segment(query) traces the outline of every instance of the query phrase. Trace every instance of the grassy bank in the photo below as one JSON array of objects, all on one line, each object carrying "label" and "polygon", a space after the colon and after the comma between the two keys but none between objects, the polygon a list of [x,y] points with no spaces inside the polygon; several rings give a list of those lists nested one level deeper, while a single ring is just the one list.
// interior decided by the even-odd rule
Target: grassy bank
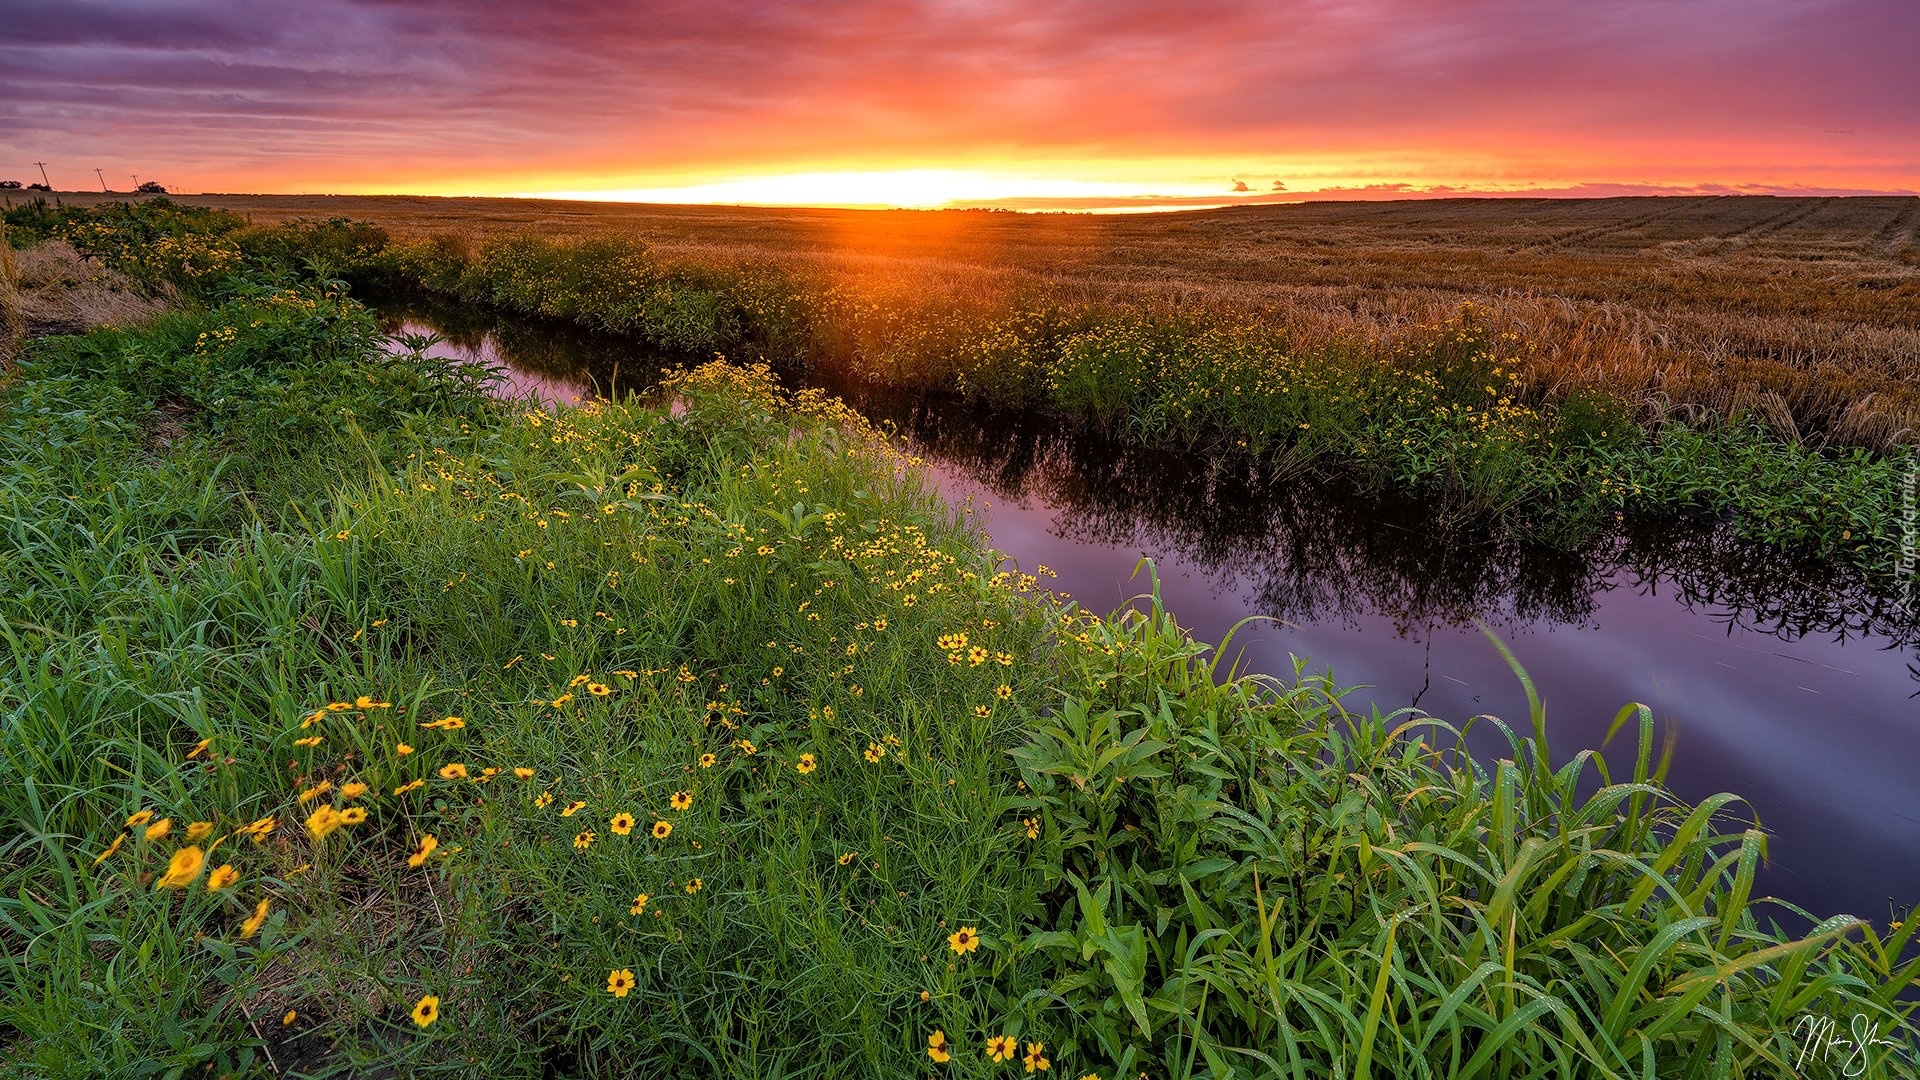
[{"label": "grassy bank", "polygon": [[[1764,838],[1739,824],[1730,795],[1688,808],[1663,793],[1645,710],[1621,712],[1638,754],[1610,770],[1594,755],[1551,769],[1542,713],[1511,736],[1511,760],[1473,763],[1441,720],[1347,715],[1324,679],[1235,679],[1155,605],[1108,617],[1057,605],[934,497],[893,447],[837,402],[779,391],[766,370],[710,365],[676,378],[674,410],[629,400],[549,415],[488,401],[472,371],[383,351],[368,314],[332,286],[199,268],[258,239],[201,233],[188,259],[131,244],[119,261],[198,300],[151,324],[34,341],[1,396],[0,747],[11,783],[0,789],[0,1048],[25,1076],[356,1074],[382,1063],[408,1076],[1000,1076],[1042,1069],[1062,1076],[1703,1076],[1784,1074],[1813,1022],[1864,1023],[1897,1046],[1911,1045],[1914,930],[1834,918],[1802,940],[1779,935],[1750,889]],[[1873,1047],[1876,1075],[1916,1075],[1903,1050]]]}]

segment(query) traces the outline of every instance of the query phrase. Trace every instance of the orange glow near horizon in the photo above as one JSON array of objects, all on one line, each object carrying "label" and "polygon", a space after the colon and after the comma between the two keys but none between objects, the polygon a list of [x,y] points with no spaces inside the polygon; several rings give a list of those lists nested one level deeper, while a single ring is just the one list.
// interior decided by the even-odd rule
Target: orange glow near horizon
[{"label": "orange glow near horizon", "polygon": [[858,170],[756,175],[696,184],[633,188],[509,192],[520,197],[659,203],[925,209],[951,206],[986,205],[1013,198],[1112,202],[1143,197],[1184,198],[1220,196],[1220,185],[1091,181],[975,170],[918,168]]},{"label": "orange glow near horizon", "polygon": [[1624,0],[1517,11],[1500,2],[1195,0],[1175,19],[1149,0],[563,0],[541,5],[329,0],[266,6],[227,0],[147,0],[139,4],[18,4],[0,36],[0,179],[35,180],[42,160],[57,190],[97,190],[96,165],[123,191],[134,172],[181,192],[504,195],[695,203],[1128,211],[1327,198],[1400,198],[1445,195],[1910,194],[1920,189],[1920,70],[1908,54],[1920,34],[1920,5],[1910,0],[1700,0],[1658,6]]}]

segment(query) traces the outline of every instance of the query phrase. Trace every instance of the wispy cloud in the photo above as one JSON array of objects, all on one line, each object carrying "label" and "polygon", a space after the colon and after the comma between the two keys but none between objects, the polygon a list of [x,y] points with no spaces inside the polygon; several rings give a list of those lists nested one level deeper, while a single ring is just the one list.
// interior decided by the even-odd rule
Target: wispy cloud
[{"label": "wispy cloud", "polygon": [[983,167],[1069,176],[1075,162],[1105,162],[1101,178],[1203,183],[1226,194],[1243,182],[1250,197],[1376,182],[1448,187],[1778,185],[1881,190],[1920,187],[1920,77],[1907,52],[1920,35],[1920,5],[1908,0],[1592,0],[1573,6],[1514,0],[1197,0],[1174,9],[1142,0],[664,0],[656,3],[350,0],[271,4],[202,0],[0,0],[0,174],[45,157],[72,183],[96,165],[151,172],[200,188],[487,190],[652,186],[787,169]]}]

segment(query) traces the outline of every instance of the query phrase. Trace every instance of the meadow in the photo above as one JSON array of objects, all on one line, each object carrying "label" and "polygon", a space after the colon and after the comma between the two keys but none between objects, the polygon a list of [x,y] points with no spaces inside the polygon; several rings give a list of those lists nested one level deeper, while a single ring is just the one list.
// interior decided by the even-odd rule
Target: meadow
[{"label": "meadow", "polygon": [[[15,343],[0,390],[0,752],[13,782],[0,789],[0,1049],[20,1076],[177,1075],[728,1076],[1764,1076],[1838,1073],[1804,1057],[1809,1030],[1870,1031],[1869,1076],[1914,1076],[1914,923],[1811,917],[1804,937],[1774,926],[1783,909],[1751,891],[1765,841],[1728,794],[1689,807],[1660,788],[1664,764],[1645,708],[1619,710],[1625,750],[1556,760],[1543,703],[1505,732],[1510,757],[1475,761],[1445,718],[1351,714],[1325,677],[1239,677],[1229,642],[1194,642],[1150,594],[1122,612],[1086,612],[1045,592],[1046,568],[1011,566],[933,494],[895,441],[827,394],[783,387],[765,365],[696,364],[665,377],[660,392],[555,413],[490,398],[484,372],[388,347],[335,269],[374,276],[436,251],[346,224],[255,227],[189,209],[153,204],[62,221],[61,241],[167,311]],[[557,297],[619,299],[517,237],[527,273],[475,278]],[[1764,436],[1765,454],[1832,452]],[[647,276],[642,301],[690,279]]]},{"label": "meadow", "polygon": [[[1572,546],[1608,530],[1620,515],[1725,517],[1742,538],[1863,569],[1897,589],[1899,493],[1915,431],[1920,333],[1913,199],[1500,201],[1246,208],[1155,220],[962,212],[769,211],[470,200],[204,197],[262,220],[324,210],[368,214],[369,221],[297,219],[261,252],[378,290],[424,291],[490,310],[576,322],[687,357],[767,362],[793,380],[959,395],[1138,442],[1251,459],[1273,474],[1335,478],[1437,501],[1457,520],[1493,520],[1536,542]],[[51,213],[28,225],[40,236],[62,228]]]}]

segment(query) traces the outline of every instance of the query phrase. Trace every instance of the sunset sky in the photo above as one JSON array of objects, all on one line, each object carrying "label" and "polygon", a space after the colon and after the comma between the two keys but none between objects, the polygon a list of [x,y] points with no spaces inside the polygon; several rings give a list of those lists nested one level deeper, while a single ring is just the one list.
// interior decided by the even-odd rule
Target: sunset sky
[{"label": "sunset sky", "polygon": [[0,179],[38,180],[41,160],[59,189],[127,188],[134,173],[180,191],[483,194],[533,193],[659,201],[1133,209],[1295,199],[1487,192],[1586,194],[1737,191],[1800,193],[1920,191],[1920,0],[1484,0],[1185,0],[877,0],[528,3],[485,0],[313,0],[258,2],[0,0]]}]

